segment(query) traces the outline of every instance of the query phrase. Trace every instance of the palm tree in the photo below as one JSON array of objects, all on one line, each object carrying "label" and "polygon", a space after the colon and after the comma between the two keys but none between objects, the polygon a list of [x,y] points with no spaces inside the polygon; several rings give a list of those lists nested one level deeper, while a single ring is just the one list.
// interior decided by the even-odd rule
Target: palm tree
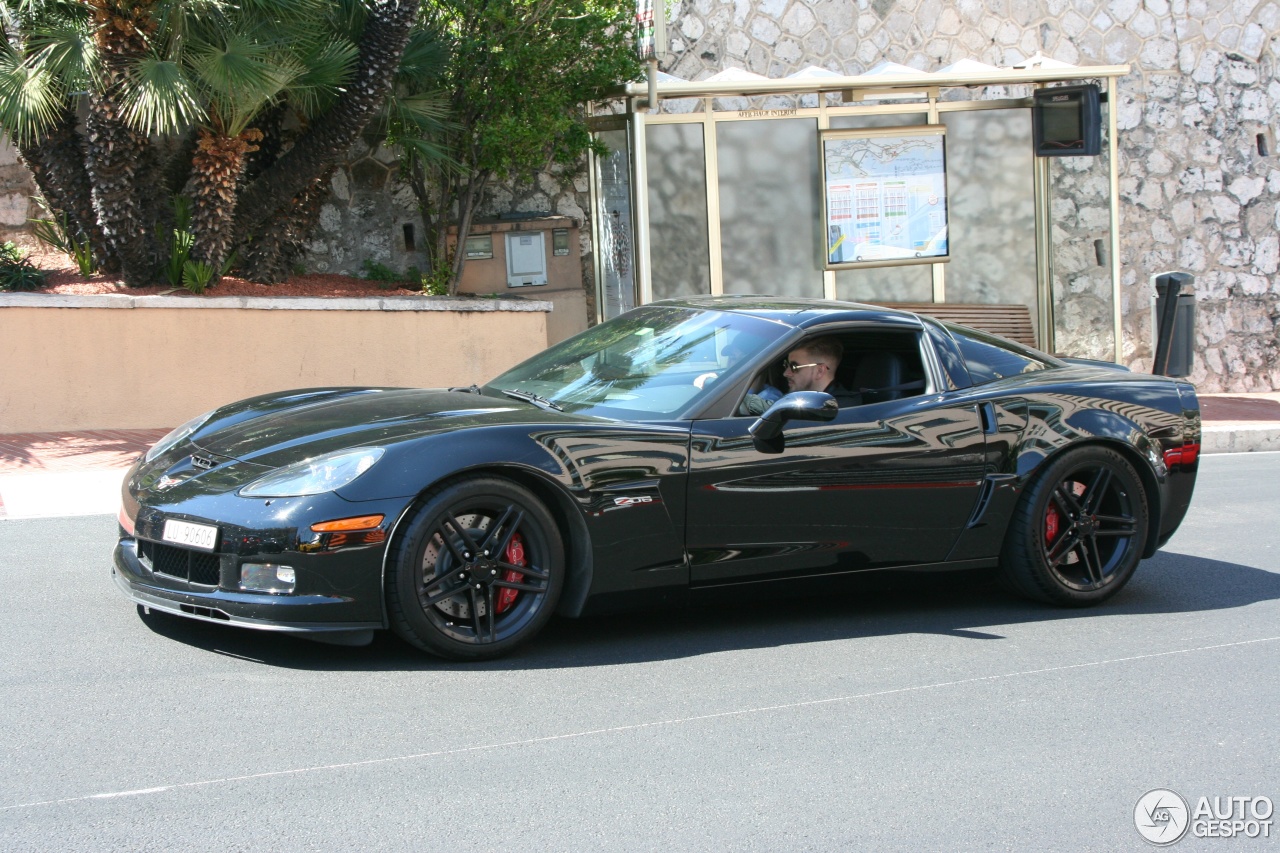
[{"label": "palm tree", "polygon": [[90,33],[88,8],[77,3],[3,4],[2,8],[4,37],[0,47],[0,128],[13,142],[40,191],[51,207],[65,213],[72,236],[82,234],[90,240],[98,268],[112,272],[119,271],[118,258],[111,253],[94,211],[86,165],[86,144],[78,126],[72,92],[87,88],[96,64],[96,48]]},{"label": "palm tree", "polygon": [[310,123],[291,148],[243,189],[233,231],[235,242],[247,242],[251,251],[268,258],[283,251],[297,228],[270,228],[271,221],[276,217],[305,209],[334,165],[340,162],[370,120],[374,118],[391,89],[394,77],[419,9],[416,0],[371,0],[361,26],[358,13],[350,15],[350,23],[359,27],[358,60],[354,73],[333,105]]},{"label": "palm tree", "polygon": [[[157,280],[160,246],[172,222],[171,195],[185,189],[191,197],[194,260],[216,274],[236,245],[277,271],[282,250],[299,244],[318,205],[322,183],[385,99],[418,8],[411,0],[288,0],[84,0],[4,0],[6,42],[0,52],[0,128],[18,143],[46,197],[86,232],[107,262],[117,258],[127,283],[144,286]],[[88,117],[81,137],[72,118],[79,98],[87,99]],[[279,119],[287,112],[297,116],[303,130],[290,136]],[[245,180],[246,157],[258,154],[251,180]]]}]

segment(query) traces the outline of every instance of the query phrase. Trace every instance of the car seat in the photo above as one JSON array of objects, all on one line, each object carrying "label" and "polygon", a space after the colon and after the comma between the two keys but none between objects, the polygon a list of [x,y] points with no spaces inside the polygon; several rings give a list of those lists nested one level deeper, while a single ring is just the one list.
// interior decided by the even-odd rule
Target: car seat
[{"label": "car seat", "polygon": [[904,391],[910,388],[923,387],[923,382],[909,382],[906,377],[907,367],[904,359],[899,353],[890,351],[875,351],[866,353],[859,360],[854,375],[852,390],[862,393],[863,403],[873,403],[899,399],[904,396]]}]

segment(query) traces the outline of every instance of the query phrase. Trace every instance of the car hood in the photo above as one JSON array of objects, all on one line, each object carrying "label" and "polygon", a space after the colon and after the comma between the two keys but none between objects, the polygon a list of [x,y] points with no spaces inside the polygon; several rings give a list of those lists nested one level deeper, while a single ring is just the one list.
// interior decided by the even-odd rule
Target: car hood
[{"label": "car hood", "polygon": [[237,406],[225,419],[216,415],[191,438],[191,444],[208,455],[275,467],[320,454],[358,446],[384,446],[430,433],[501,424],[579,421],[574,416],[544,411],[524,402],[445,390],[377,388],[326,389],[323,393],[266,396]]}]

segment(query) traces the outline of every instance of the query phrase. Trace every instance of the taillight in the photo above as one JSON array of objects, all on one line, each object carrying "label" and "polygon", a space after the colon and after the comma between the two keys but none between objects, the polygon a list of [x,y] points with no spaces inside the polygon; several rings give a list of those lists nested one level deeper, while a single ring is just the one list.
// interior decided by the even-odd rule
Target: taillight
[{"label": "taillight", "polygon": [[1176,466],[1191,466],[1197,462],[1201,444],[1189,442],[1179,447],[1165,450],[1163,456],[1166,467],[1172,468]]}]

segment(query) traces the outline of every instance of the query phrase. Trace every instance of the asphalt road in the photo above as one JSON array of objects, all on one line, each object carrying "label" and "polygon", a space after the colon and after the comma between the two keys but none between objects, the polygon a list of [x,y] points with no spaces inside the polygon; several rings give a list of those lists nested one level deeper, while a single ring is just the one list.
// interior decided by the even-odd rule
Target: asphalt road
[{"label": "asphalt road", "polygon": [[[0,850],[1145,850],[1134,824],[1134,804],[1151,788],[1170,788],[1195,808],[1199,797],[1280,797],[1280,533],[1280,453],[1204,457],[1191,519],[1116,599],[1100,609],[1070,612],[1023,604],[978,577],[953,575],[861,584],[839,595],[784,601],[720,602],[703,609],[555,623],[529,651],[482,666],[438,664],[387,636],[355,650],[138,613],[114,588],[107,569],[115,522],[104,516],[0,522]],[[1269,840],[1185,837],[1174,850],[1276,849],[1280,825]]]}]

